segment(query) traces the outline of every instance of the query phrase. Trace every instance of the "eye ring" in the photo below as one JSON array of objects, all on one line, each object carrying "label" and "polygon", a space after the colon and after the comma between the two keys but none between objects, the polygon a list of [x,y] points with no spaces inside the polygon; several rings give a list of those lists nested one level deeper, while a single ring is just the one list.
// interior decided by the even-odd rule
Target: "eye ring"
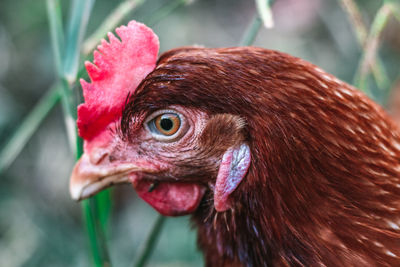
[{"label": "eye ring", "polygon": [[188,127],[187,126],[186,119],[183,115],[176,111],[171,109],[166,109],[164,110],[159,110],[153,113],[145,120],[144,125],[145,129],[151,133],[154,138],[160,141],[171,142],[176,140],[182,136],[186,131]]}]

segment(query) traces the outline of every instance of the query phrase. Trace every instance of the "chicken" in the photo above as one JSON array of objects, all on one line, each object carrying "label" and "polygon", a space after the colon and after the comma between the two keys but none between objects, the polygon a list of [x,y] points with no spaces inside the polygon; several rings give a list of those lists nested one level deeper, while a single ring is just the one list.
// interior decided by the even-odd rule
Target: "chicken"
[{"label": "chicken", "polygon": [[72,197],[79,200],[90,196],[104,188],[117,183],[132,183],[139,196],[163,215],[174,216],[189,214],[198,230],[198,245],[204,251],[206,266],[400,266],[400,130],[382,109],[358,90],[304,60],[279,52],[253,47],[220,48],[216,49],[189,47],[175,49],[162,54],[157,61],[158,38],[142,24],[132,22],[116,30],[122,41],[110,34],[109,42],[103,41],[94,55],[94,64],[86,63],[92,83],[82,82],[86,102],[78,110],[78,123],[80,134],[85,140],[84,154],[72,171],[70,188]]}]

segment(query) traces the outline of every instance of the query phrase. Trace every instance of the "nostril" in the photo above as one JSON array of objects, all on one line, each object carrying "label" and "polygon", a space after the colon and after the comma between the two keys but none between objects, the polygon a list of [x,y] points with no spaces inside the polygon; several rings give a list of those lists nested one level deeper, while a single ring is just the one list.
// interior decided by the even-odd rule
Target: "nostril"
[{"label": "nostril", "polygon": [[116,160],[116,157],[112,155],[109,156],[109,161],[112,162]]},{"label": "nostril", "polygon": [[103,148],[95,148],[97,149],[93,149],[92,153],[90,155],[90,162],[93,164],[98,164],[104,160],[109,154],[108,150]]}]

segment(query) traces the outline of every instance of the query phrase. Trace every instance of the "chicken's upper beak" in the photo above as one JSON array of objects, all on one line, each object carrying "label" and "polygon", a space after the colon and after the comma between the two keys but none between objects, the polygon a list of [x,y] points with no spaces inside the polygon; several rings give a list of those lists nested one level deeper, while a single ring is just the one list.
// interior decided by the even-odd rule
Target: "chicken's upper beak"
[{"label": "chicken's upper beak", "polygon": [[80,160],[76,164],[71,175],[70,182],[70,191],[71,197],[75,200],[81,200],[87,198],[104,189],[114,184],[129,183],[130,181],[128,177],[130,173],[144,170],[136,164],[132,163],[112,163],[108,162],[92,163],[89,155],[83,154]]}]

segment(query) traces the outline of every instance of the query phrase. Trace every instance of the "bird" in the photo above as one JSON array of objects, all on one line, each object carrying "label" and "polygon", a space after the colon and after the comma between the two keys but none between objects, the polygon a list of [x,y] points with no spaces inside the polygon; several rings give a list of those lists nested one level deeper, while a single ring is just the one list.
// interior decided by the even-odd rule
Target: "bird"
[{"label": "bird", "polygon": [[200,47],[182,47],[166,51],[158,57],[159,41],[151,29],[140,23],[134,21],[115,30],[119,37],[109,33],[107,43],[104,39],[95,52],[93,63],[87,62],[86,67],[92,83],[81,80],[85,101],[78,109],[78,122],[79,134],[84,140],[84,153],[73,169],[70,182],[71,198],[78,200],[86,198],[113,184],[131,183],[140,197],[163,215],[172,216],[190,215],[198,234],[198,246],[204,252],[205,266],[400,266],[400,129],[384,110],[359,90],[305,60],[280,52],[257,47],[208,48]]}]

